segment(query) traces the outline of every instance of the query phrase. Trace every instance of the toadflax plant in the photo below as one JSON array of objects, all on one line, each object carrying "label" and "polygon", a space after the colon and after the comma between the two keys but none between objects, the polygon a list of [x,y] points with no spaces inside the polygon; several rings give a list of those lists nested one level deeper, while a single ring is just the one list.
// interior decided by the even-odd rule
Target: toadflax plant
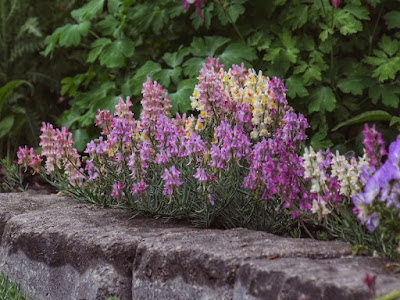
[{"label": "toadflax plant", "polygon": [[[386,151],[376,148],[382,146],[383,141],[374,127],[365,129],[365,156],[348,159],[338,153],[315,151],[312,147],[304,148],[308,123],[304,115],[296,113],[286,100],[286,88],[278,78],[269,78],[252,69],[246,69],[243,64],[233,66],[227,71],[218,59],[210,57],[202,67],[190,101],[196,115],[177,114],[173,118],[170,112],[171,106],[168,94],[159,83],[147,78],[142,87],[142,112],[137,120],[131,110],[132,103],[128,97],[125,102],[120,98],[113,113],[107,110],[98,110],[95,123],[101,130],[101,135],[87,144],[84,158],[74,149],[72,135],[64,128],[55,130],[51,124],[42,124],[41,144],[42,152],[40,156],[26,146],[18,151],[19,164],[49,175],[51,182],[63,192],[82,200],[109,206],[129,208],[138,212],[160,216],[187,219],[197,226],[210,227],[244,227],[286,234],[297,225],[302,225],[309,234],[314,221],[327,229],[335,236],[344,236],[343,232],[338,235],[338,226],[350,221],[354,228],[352,234],[357,236],[356,243],[363,244],[362,238],[375,239],[364,227],[365,222],[359,217],[360,223],[351,209],[354,201],[354,210],[359,216],[367,211],[356,201],[369,186],[369,181],[380,172],[375,170],[395,161],[396,153],[391,147],[388,160],[381,167],[380,163]],[[382,198],[393,211],[400,207],[395,199],[398,188],[395,182]],[[368,205],[368,212],[373,210]]]},{"label": "toadflax plant", "polygon": [[19,150],[20,164],[33,167],[37,170],[42,158],[45,163],[44,169],[61,191],[86,201],[132,208],[141,212],[164,216],[189,219],[198,226],[215,226],[224,227],[245,226],[251,228],[285,232],[290,224],[295,224],[297,215],[290,209],[300,207],[307,210],[311,205],[310,200],[302,185],[304,172],[299,154],[306,139],[305,131],[309,126],[303,115],[297,114],[287,103],[284,84],[277,78],[269,78],[241,65],[234,65],[227,72],[219,60],[210,57],[201,69],[197,84],[191,97],[191,107],[198,112],[198,116],[176,115],[173,119],[170,114],[171,105],[167,92],[157,83],[148,78],[142,89],[142,111],[139,119],[135,119],[130,109],[132,103],[129,98],[125,101],[120,99],[113,114],[107,110],[99,110],[96,116],[96,126],[101,127],[101,136],[88,143],[84,152],[87,156],[81,158],[74,148],[71,134],[65,129],[54,129],[51,124],[43,124],[41,139],[42,152],[39,157],[26,147]]}]

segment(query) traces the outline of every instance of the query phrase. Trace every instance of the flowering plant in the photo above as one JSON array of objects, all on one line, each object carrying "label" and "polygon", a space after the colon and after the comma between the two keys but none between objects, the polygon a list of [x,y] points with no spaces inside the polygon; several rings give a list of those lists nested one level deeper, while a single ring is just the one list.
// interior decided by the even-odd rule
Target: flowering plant
[{"label": "flowering plant", "polygon": [[[388,160],[381,166],[382,156],[386,154],[382,139],[374,127],[365,129],[365,153],[363,157],[348,159],[340,154],[304,147],[308,122],[302,114],[297,114],[287,102],[283,83],[277,77],[269,78],[241,65],[233,65],[227,72],[218,59],[210,57],[202,67],[190,101],[193,109],[198,112],[198,116],[182,114],[172,117],[170,111],[171,106],[168,94],[160,84],[148,78],[143,85],[142,113],[137,120],[130,109],[133,104],[128,97],[125,102],[120,98],[113,114],[107,110],[98,110],[95,123],[101,130],[101,136],[88,143],[82,158],[73,146],[72,135],[64,128],[55,130],[51,124],[43,124],[41,139],[42,154],[38,156],[26,146],[18,151],[19,163],[37,172],[41,171],[41,161],[45,161],[43,172],[51,176],[54,184],[63,192],[86,201],[133,209],[139,212],[162,216],[187,219],[199,226],[235,227],[239,226],[287,234],[297,224],[311,226],[315,221],[328,229],[346,214],[356,230],[366,224],[369,230],[371,224],[375,226],[379,214],[373,210],[384,202],[391,212],[399,211],[398,191],[399,167],[397,142],[390,147]],[[352,198],[360,223],[352,212]],[[383,200],[377,204],[373,200],[379,196]],[[368,200],[359,200],[363,195],[368,195]],[[386,179],[376,179],[384,174]],[[368,189],[375,190],[373,196]]]}]

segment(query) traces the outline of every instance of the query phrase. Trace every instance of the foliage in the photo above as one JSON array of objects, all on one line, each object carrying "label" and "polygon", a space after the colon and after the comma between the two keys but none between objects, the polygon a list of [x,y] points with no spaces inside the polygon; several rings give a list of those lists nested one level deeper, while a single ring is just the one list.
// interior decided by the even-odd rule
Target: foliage
[{"label": "foliage", "polygon": [[67,14],[65,3],[72,6],[76,1],[26,1],[18,0],[14,1],[6,0],[0,0],[0,53],[1,57],[0,68],[0,156],[10,157],[10,153],[14,153],[18,145],[24,140],[34,145],[38,144],[37,135],[39,131],[40,119],[49,119],[54,120],[57,116],[58,112],[56,99],[61,78],[66,75],[65,71],[75,70],[67,65],[62,60],[58,60],[56,66],[51,64],[38,54],[43,44],[43,36],[49,33],[58,24],[63,23]]},{"label": "foliage", "polygon": [[10,281],[7,276],[3,273],[1,273],[0,276],[0,299],[15,300],[23,300],[27,299],[26,295],[22,293],[21,293],[20,289],[18,285]]},{"label": "foliage", "polygon": [[[72,12],[73,21],[57,29],[45,40],[46,48],[43,53],[49,56],[58,53],[60,48],[67,48],[85,64],[86,71],[63,79],[61,93],[70,98],[71,109],[64,113],[60,123],[73,131],[79,129],[78,150],[82,150],[86,142],[97,133],[91,126],[97,109],[112,109],[117,100],[117,96],[132,96],[135,114],[140,111],[139,96],[142,83],[148,75],[171,91],[172,111],[184,112],[190,110],[188,98],[196,76],[206,56],[214,55],[227,65],[244,60],[247,66],[256,66],[270,76],[275,75],[282,78],[288,88],[288,98],[292,105],[309,119],[314,131],[311,142],[314,148],[334,146],[342,151],[352,149],[361,150],[357,126],[352,130],[341,128],[331,133],[332,128],[350,118],[369,111],[382,110],[396,117],[399,100],[400,41],[398,16],[400,12],[393,1],[384,0],[366,1],[351,0],[342,2],[336,10],[328,0],[310,0],[274,1],[265,6],[265,1],[231,0],[201,1],[184,12],[180,1],[172,0],[138,1],[106,0],[98,1],[92,0]],[[395,133],[393,128],[384,135],[393,140]],[[199,8],[204,21],[195,12]]]},{"label": "foliage", "polygon": [[0,178],[0,192],[4,192],[25,191],[28,187],[24,185],[24,177],[22,172],[21,167],[11,162],[9,158],[5,158],[0,161],[0,167],[2,170],[2,175]]},{"label": "foliage", "polygon": [[352,243],[394,258],[399,258],[400,226],[399,160],[400,138],[390,146],[387,160],[382,164],[383,158],[387,153],[381,134],[374,127],[364,129],[364,157],[355,158],[320,150],[316,152],[311,146],[304,148],[305,132],[309,125],[302,114],[298,114],[289,106],[285,95],[286,89],[278,78],[269,78],[241,65],[234,65],[226,72],[218,59],[210,57],[201,69],[191,98],[191,107],[199,113],[197,117],[177,114],[173,119],[170,113],[171,104],[166,91],[149,77],[143,85],[142,111],[139,120],[134,119],[131,109],[132,103],[128,97],[125,103],[121,98],[112,115],[109,110],[99,110],[96,116],[96,124],[101,130],[101,136],[88,143],[84,152],[88,155],[82,158],[73,146],[72,134],[64,127],[60,130],[43,122],[41,140],[42,153],[38,155],[26,146],[18,149],[19,164],[50,176],[51,182],[64,193],[89,202],[132,209],[139,213],[146,213],[157,216],[190,220],[196,226],[229,228],[237,226],[300,237],[302,233],[322,238],[339,237]]}]

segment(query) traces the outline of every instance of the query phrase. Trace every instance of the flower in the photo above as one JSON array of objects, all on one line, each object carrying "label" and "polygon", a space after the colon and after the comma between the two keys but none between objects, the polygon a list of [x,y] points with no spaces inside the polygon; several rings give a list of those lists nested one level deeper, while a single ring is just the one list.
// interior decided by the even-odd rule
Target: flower
[{"label": "flower", "polygon": [[196,11],[197,14],[203,21],[204,19],[201,13],[201,7],[200,9],[201,3],[205,0],[182,0],[182,4],[185,12],[190,4],[194,4]]},{"label": "flower", "polygon": [[333,7],[336,9],[338,8],[341,1],[339,0],[332,0],[331,2]]}]

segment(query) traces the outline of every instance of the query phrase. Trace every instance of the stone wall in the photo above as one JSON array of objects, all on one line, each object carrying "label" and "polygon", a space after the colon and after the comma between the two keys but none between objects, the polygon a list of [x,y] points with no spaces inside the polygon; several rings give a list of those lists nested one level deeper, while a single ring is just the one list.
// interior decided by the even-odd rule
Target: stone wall
[{"label": "stone wall", "polygon": [[131,218],[131,212],[114,209],[104,209],[94,205],[83,204],[69,198],[29,193],[0,194],[0,271],[4,272],[34,299],[64,300],[103,299],[116,295],[122,299],[327,299],[368,299],[368,288],[361,282],[366,272],[377,274],[377,294],[384,294],[400,287],[400,274],[392,274],[385,265],[392,262],[386,259],[370,257],[352,257],[349,245],[339,241],[316,241],[308,239],[292,239],[279,237],[271,234],[243,229],[222,230],[198,229],[182,222],[141,217]]}]

